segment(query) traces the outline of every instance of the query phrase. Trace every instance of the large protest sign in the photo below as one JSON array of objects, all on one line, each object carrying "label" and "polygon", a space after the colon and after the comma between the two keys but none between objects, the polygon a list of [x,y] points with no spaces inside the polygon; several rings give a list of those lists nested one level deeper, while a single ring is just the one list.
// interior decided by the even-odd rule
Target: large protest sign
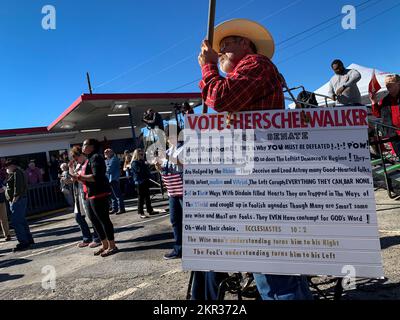
[{"label": "large protest sign", "polygon": [[191,115],[186,118],[185,131],[184,182],[183,269],[188,270],[208,270],[234,272],[253,272],[275,274],[299,274],[345,276],[350,267],[357,277],[381,277],[383,274],[367,133],[367,111],[361,107],[329,109],[314,109],[287,111],[260,111],[232,114],[230,123],[226,124],[226,114]]}]

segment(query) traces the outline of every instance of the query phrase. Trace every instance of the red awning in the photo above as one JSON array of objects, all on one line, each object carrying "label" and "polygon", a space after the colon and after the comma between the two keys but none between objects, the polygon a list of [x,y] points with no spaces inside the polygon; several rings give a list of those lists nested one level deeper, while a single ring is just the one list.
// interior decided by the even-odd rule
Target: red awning
[{"label": "red awning", "polygon": [[126,114],[129,110],[112,110],[116,104],[125,104],[131,107],[134,125],[140,126],[144,125],[141,121],[144,112],[149,108],[162,113],[163,118],[173,117],[174,104],[180,104],[187,102],[196,106],[201,104],[201,97],[200,93],[146,93],[142,94],[83,94],[73,103],[51,124],[46,128],[51,132],[55,132],[85,130],[98,129],[104,130],[117,129],[121,127],[129,126],[129,116],[109,116],[115,114]]}]

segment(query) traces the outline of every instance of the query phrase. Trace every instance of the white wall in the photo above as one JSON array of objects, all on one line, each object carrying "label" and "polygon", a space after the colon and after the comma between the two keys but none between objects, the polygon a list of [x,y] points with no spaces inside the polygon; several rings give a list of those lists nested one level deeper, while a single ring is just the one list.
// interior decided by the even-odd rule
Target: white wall
[{"label": "white wall", "polygon": [[61,137],[59,134],[55,135],[48,134],[50,135],[31,135],[12,137],[6,137],[0,138],[0,157],[4,157],[36,153],[67,149],[68,150],[70,146],[71,134],[66,137],[64,133]]},{"label": "white wall", "polygon": [[[77,133],[73,139],[71,140],[71,144],[76,144],[83,143],[84,140],[89,138],[93,138],[99,140],[99,141],[103,141],[104,137],[106,137],[108,141],[113,140],[123,139],[127,139],[132,138],[132,134],[130,129],[118,130],[120,129],[115,129],[113,130],[106,130],[98,132],[82,133]],[[139,131],[139,134],[136,128],[136,130],[136,136],[141,133]]]},{"label": "white wall", "polygon": [[[3,137],[0,138],[0,157],[4,157],[21,155],[59,150],[69,150],[71,144],[79,144],[88,138],[95,138],[102,142],[105,136],[108,141],[122,139],[127,139],[132,138],[131,129],[120,130],[116,129],[117,130],[107,130],[98,132],[84,133],[76,132],[62,133],[46,134]],[[136,128],[136,132],[138,135],[138,131]]]}]

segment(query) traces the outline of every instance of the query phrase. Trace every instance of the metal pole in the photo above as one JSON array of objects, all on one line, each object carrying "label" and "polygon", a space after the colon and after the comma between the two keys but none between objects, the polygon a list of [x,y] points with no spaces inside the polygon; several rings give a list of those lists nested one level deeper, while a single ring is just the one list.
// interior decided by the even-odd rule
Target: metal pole
[{"label": "metal pole", "polygon": [[[208,26],[207,39],[212,47],[213,44],[214,30],[215,18],[216,0],[209,0],[209,7]],[[203,102],[203,114],[208,113],[208,107],[205,102],[204,100]]]},{"label": "metal pole", "polygon": [[128,107],[129,115],[129,120],[131,128],[133,143],[134,149],[136,149],[137,148],[136,137],[133,121],[133,119],[131,107]]},{"label": "metal pole", "polygon": [[86,73],[88,85],[90,94],[92,94],[92,89],[91,85],[90,76],[88,72]]}]

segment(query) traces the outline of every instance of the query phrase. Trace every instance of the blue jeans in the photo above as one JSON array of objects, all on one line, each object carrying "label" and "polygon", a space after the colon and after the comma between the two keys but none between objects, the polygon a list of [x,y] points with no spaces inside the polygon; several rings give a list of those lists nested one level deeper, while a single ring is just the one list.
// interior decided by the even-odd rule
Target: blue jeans
[{"label": "blue jeans", "polygon": [[82,213],[76,213],[75,215],[75,219],[79,226],[81,230],[83,237],[83,242],[87,243],[94,242],[100,243],[101,242],[100,239],[95,230],[93,232],[93,236],[87,223],[85,217],[80,214]]},{"label": "blue jeans", "polygon": [[259,292],[263,300],[314,300],[308,286],[307,280],[305,276],[297,276],[275,275],[254,274],[254,278]]},{"label": "blue jeans", "polygon": [[33,242],[33,238],[31,233],[26,219],[27,203],[27,196],[19,198],[15,203],[10,203],[11,219],[12,224],[14,228],[18,242],[23,245],[28,245]]},{"label": "blue jeans", "polygon": [[209,272],[195,271],[192,284],[191,300],[202,300],[200,301],[209,300],[217,300],[218,296],[218,289],[221,282],[229,276],[227,273],[213,272]]},{"label": "blue jeans", "polygon": [[111,188],[111,205],[113,210],[116,211],[120,210],[123,211],[125,210],[124,201],[120,188],[120,184],[119,181],[114,180],[113,182],[112,180],[110,184]]},{"label": "blue jeans", "polygon": [[183,197],[170,197],[169,199],[170,221],[173,229],[174,237],[175,241],[174,250],[176,254],[181,255],[182,251],[182,234],[183,206]]}]

